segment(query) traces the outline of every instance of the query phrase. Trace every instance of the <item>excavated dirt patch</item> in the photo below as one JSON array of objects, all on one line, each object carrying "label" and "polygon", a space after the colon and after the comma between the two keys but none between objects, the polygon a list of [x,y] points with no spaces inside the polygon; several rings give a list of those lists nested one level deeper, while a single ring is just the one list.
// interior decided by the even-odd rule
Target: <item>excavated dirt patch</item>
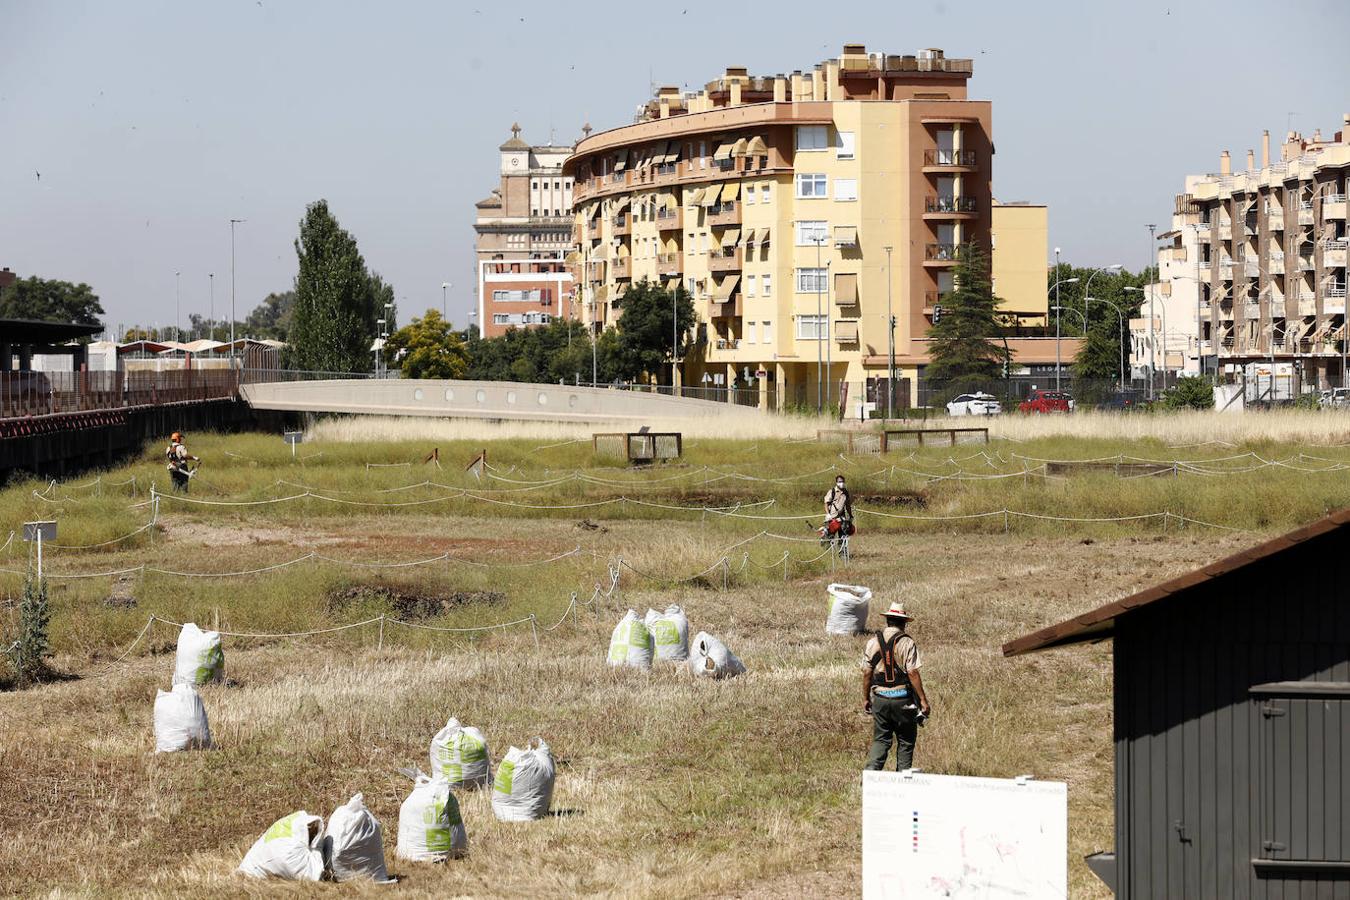
[{"label": "excavated dirt patch", "polygon": [[397,619],[411,620],[431,618],[468,605],[497,604],[507,599],[503,592],[477,590],[427,594],[410,592],[383,585],[352,585],[332,591],[327,597],[326,604],[330,611],[338,611],[350,605],[365,603],[386,604]]}]

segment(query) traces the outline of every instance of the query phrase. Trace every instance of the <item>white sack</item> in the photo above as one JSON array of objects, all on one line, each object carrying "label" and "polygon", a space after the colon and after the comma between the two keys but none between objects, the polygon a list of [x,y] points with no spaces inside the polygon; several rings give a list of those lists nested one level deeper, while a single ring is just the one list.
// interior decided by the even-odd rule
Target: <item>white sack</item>
[{"label": "white sack", "polygon": [[170,692],[157,691],[153,715],[156,752],[171,752],[193,749],[205,749],[212,746],[208,720],[203,703],[195,688],[187,684],[175,684]]},{"label": "white sack", "polygon": [[627,665],[643,669],[651,669],[653,651],[651,635],[643,621],[638,617],[636,612],[630,609],[612,631],[608,660],[610,665],[615,667]]},{"label": "white sack", "polygon": [[869,611],[869,602],[872,596],[871,590],[867,587],[833,583],[826,587],[830,597],[830,606],[826,624],[826,632],[830,634],[845,635],[856,635],[866,631]]},{"label": "white sack", "polygon": [[173,684],[202,684],[221,681],[223,677],[223,652],[219,633],[214,631],[204,632],[193,623],[186,623],[179,631]]},{"label": "white sack", "polygon": [[324,859],[321,849],[323,841],[323,821],[321,817],[310,815],[302,809],[276,821],[250,848],[239,867],[240,872],[255,878],[277,878],[291,880],[320,881],[325,870]]},{"label": "white sack", "polygon": [[704,632],[699,632],[692,642],[688,663],[691,674],[697,677],[710,677],[716,679],[728,678],[743,674],[746,670],[742,662],[717,638]]},{"label": "white sack", "polygon": [[689,653],[689,626],[687,617],[678,605],[670,605],[663,614],[651,609],[647,611],[644,623],[652,638],[656,658],[661,660],[680,661],[687,660]]},{"label": "white sack", "polygon": [[430,761],[433,775],[442,775],[451,787],[472,787],[485,786],[491,782],[489,753],[486,740],[480,730],[471,726],[462,726],[457,718],[451,717],[445,727],[434,736],[430,745]]},{"label": "white sack", "polygon": [[458,803],[447,781],[438,775],[430,778],[419,773],[413,789],[400,808],[396,854],[397,858],[420,862],[441,862],[453,855],[458,856],[467,849],[467,833],[463,823]]},{"label": "white sack", "polygon": [[385,866],[381,824],[366,807],[361,793],[357,793],[347,803],[337,807],[329,818],[323,845],[334,878],[338,881],[368,879],[378,882],[389,882]]},{"label": "white sack", "polygon": [[540,737],[534,740],[535,748],[522,750],[512,746],[499,764],[493,788],[492,809],[500,821],[529,821],[544,817],[549,812],[555,779],[555,765],[547,744]]}]

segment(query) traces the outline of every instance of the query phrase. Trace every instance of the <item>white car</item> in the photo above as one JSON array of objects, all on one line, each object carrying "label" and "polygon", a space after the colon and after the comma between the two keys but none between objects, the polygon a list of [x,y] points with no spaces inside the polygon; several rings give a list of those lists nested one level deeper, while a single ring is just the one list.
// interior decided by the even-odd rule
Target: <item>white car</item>
[{"label": "white car", "polygon": [[1350,389],[1346,388],[1337,388],[1321,391],[1319,398],[1318,404],[1320,408],[1344,408],[1350,404]]},{"label": "white car", "polygon": [[987,393],[977,392],[976,393],[959,395],[946,405],[947,413],[952,416],[988,416],[1001,414],[1002,410],[1001,405],[997,399]]}]

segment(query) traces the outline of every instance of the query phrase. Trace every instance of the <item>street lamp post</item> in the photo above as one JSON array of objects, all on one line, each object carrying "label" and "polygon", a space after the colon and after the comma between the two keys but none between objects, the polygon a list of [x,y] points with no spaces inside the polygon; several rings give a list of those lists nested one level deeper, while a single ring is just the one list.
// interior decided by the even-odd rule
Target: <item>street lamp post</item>
[{"label": "street lamp post", "polygon": [[[1150,315],[1149,319],[1150,351],[1148,394],[1149,401],[1153,400],[1155,395],[1154,380],[1156,369],[1156,360],[1154,348],[1156,340],[1153,330],[1153,311],[1156,295],[1156,278],[1149,282],[1150,292]],[[1156,224],[1149,224],[1149,250],[1146,256],[1146,265],[1144,271],[1146,277],[1148,267],[1153,264],[1156,254],[1156,241],[1155,236]]]},{"label": "street lamp post", "polygon": [[1083,312],[1073,307],[1066,307],[1056,306],[1052,308],[1058,313],[1062,311],[1065,312],[1072,312],[1079,315],[1084,331],[1087,331],[1086,317]]},{"label": "street lamp post", "polygon": [[[1059,286],[1064,283],[1078,283],[1079,279],[1075,277],[1065,279],[1057,279],[1052,288],[1056,300],[1053,309],[1056,313],[1055,319],[1056,323],[1055,347],[1056,351],[1056,362],[1055,383],[1057,392],[1061,390],[1061,338],[1062,334],[1060,321]],[[1056,262],[1055,267],[1056,276],[1058,277],[1060,248],[1055,247]]]},{"label": "street lamp post", "polygon": [[377,320],[377,338],[374,344],[375,348],[375,376],[377,379],[382,378],[381,361],[381,352],[384,340],[385,324],[385,319],[382,318]]},{"label": "street lamp post", "polygon": [[678,366],[679,361],[678,354],[678,289],[672,291],[672,371],[671,396],[677,396]]},{"label": "street lamp post", "polygon": [[817,248],[817,266],[814,273],[816,281],[817,310],[815,323],[817,335],[817,412],[818,416],[823,414],[822,388],[823,384],[822,372],[823,356],[822,339],[820,330],[823,317],[822,308],[821,257],[821,248],[824,240],[818,236],[815,240]]},{"label": "street lamp post", "polygon": [[887,311],[888,333],[888,367],[887,390],[887,412],[886,417],[889,421],[893,416],[893,409],[895,370],[895,355],[894,332],[895,320],[892,310],[892,273],[891,262],[893,246],[887,245],[885,249],[887,261]]},{"label": "street lamp post", "polygon": [[214,273],[208,273],[209,283],[209,339],[214,341]]},{"label": "street lamp post", "polygon": [[181,320],[180,287],[180,280],[181,272],[177,271],[175,273],[175,342],[181,342],[181,330],[180,326]]},{"label": "street lamp post", "polygon": [[1093,301],[1108,305],[1118,313],[1118,330],[1117,334],[1118,352],[1119,383],[1120,389],[1124,390],[1123,336],[1123,313],[1119,306],[1112,302],[1101,298],[1095,298],[1089,295],[1085,297],[1085,308]]},{"label": "street lamp post", "polygon": [[451,286],[451,282],[442,282],[441,286],[443,295],[443,317],[448,323],[448,303],[447,294],[448,290]]}]

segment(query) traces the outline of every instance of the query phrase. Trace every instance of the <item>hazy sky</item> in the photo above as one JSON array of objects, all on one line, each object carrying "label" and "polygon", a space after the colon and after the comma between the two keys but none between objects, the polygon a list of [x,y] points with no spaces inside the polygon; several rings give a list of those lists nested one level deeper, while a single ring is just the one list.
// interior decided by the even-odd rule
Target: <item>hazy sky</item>
[{"label": "hazy sky", "polygon": [[182,318],[208,309],[208,272],[214,272],[217,317],[229,313],[230,217],[247,219],[237,230],[237,313],[241,319],[267,292],[289,288],[296,270],[293,240],[306,203],[324,197],[373,267],[394,284],[403,318],[441,304],[441,282],[452,281],[450,315],[463,324],[471,298],[473,203],[496,185],[497,148],[517,119],[528,141],[572,143],[586,120],[599,129],[627,123],[652,82],[695,87],[736,64],[762,75],[808,68],[853,41],[897,55],[932,46],[975,61],[969,95],[993,101],[995,195],[1049,204],[1051,239],[1073,263],[1142,265],[1148,252],[1146,223],[1166,224],[1184,173],[1217,170],[1219,151],[1228,147],[1238,168],[1267,127],[1277,144],[1288,126],[1331,135],[1350,108],[1350,4],[1347,0],[1056,2],[709,2],[680,0],[664,4],[309,2],[222,0],[212,3],[0,1],[0,264],[23,274],[89,282],[101,297],[111,325],[174,321],[175,270],[181,272]]}]

